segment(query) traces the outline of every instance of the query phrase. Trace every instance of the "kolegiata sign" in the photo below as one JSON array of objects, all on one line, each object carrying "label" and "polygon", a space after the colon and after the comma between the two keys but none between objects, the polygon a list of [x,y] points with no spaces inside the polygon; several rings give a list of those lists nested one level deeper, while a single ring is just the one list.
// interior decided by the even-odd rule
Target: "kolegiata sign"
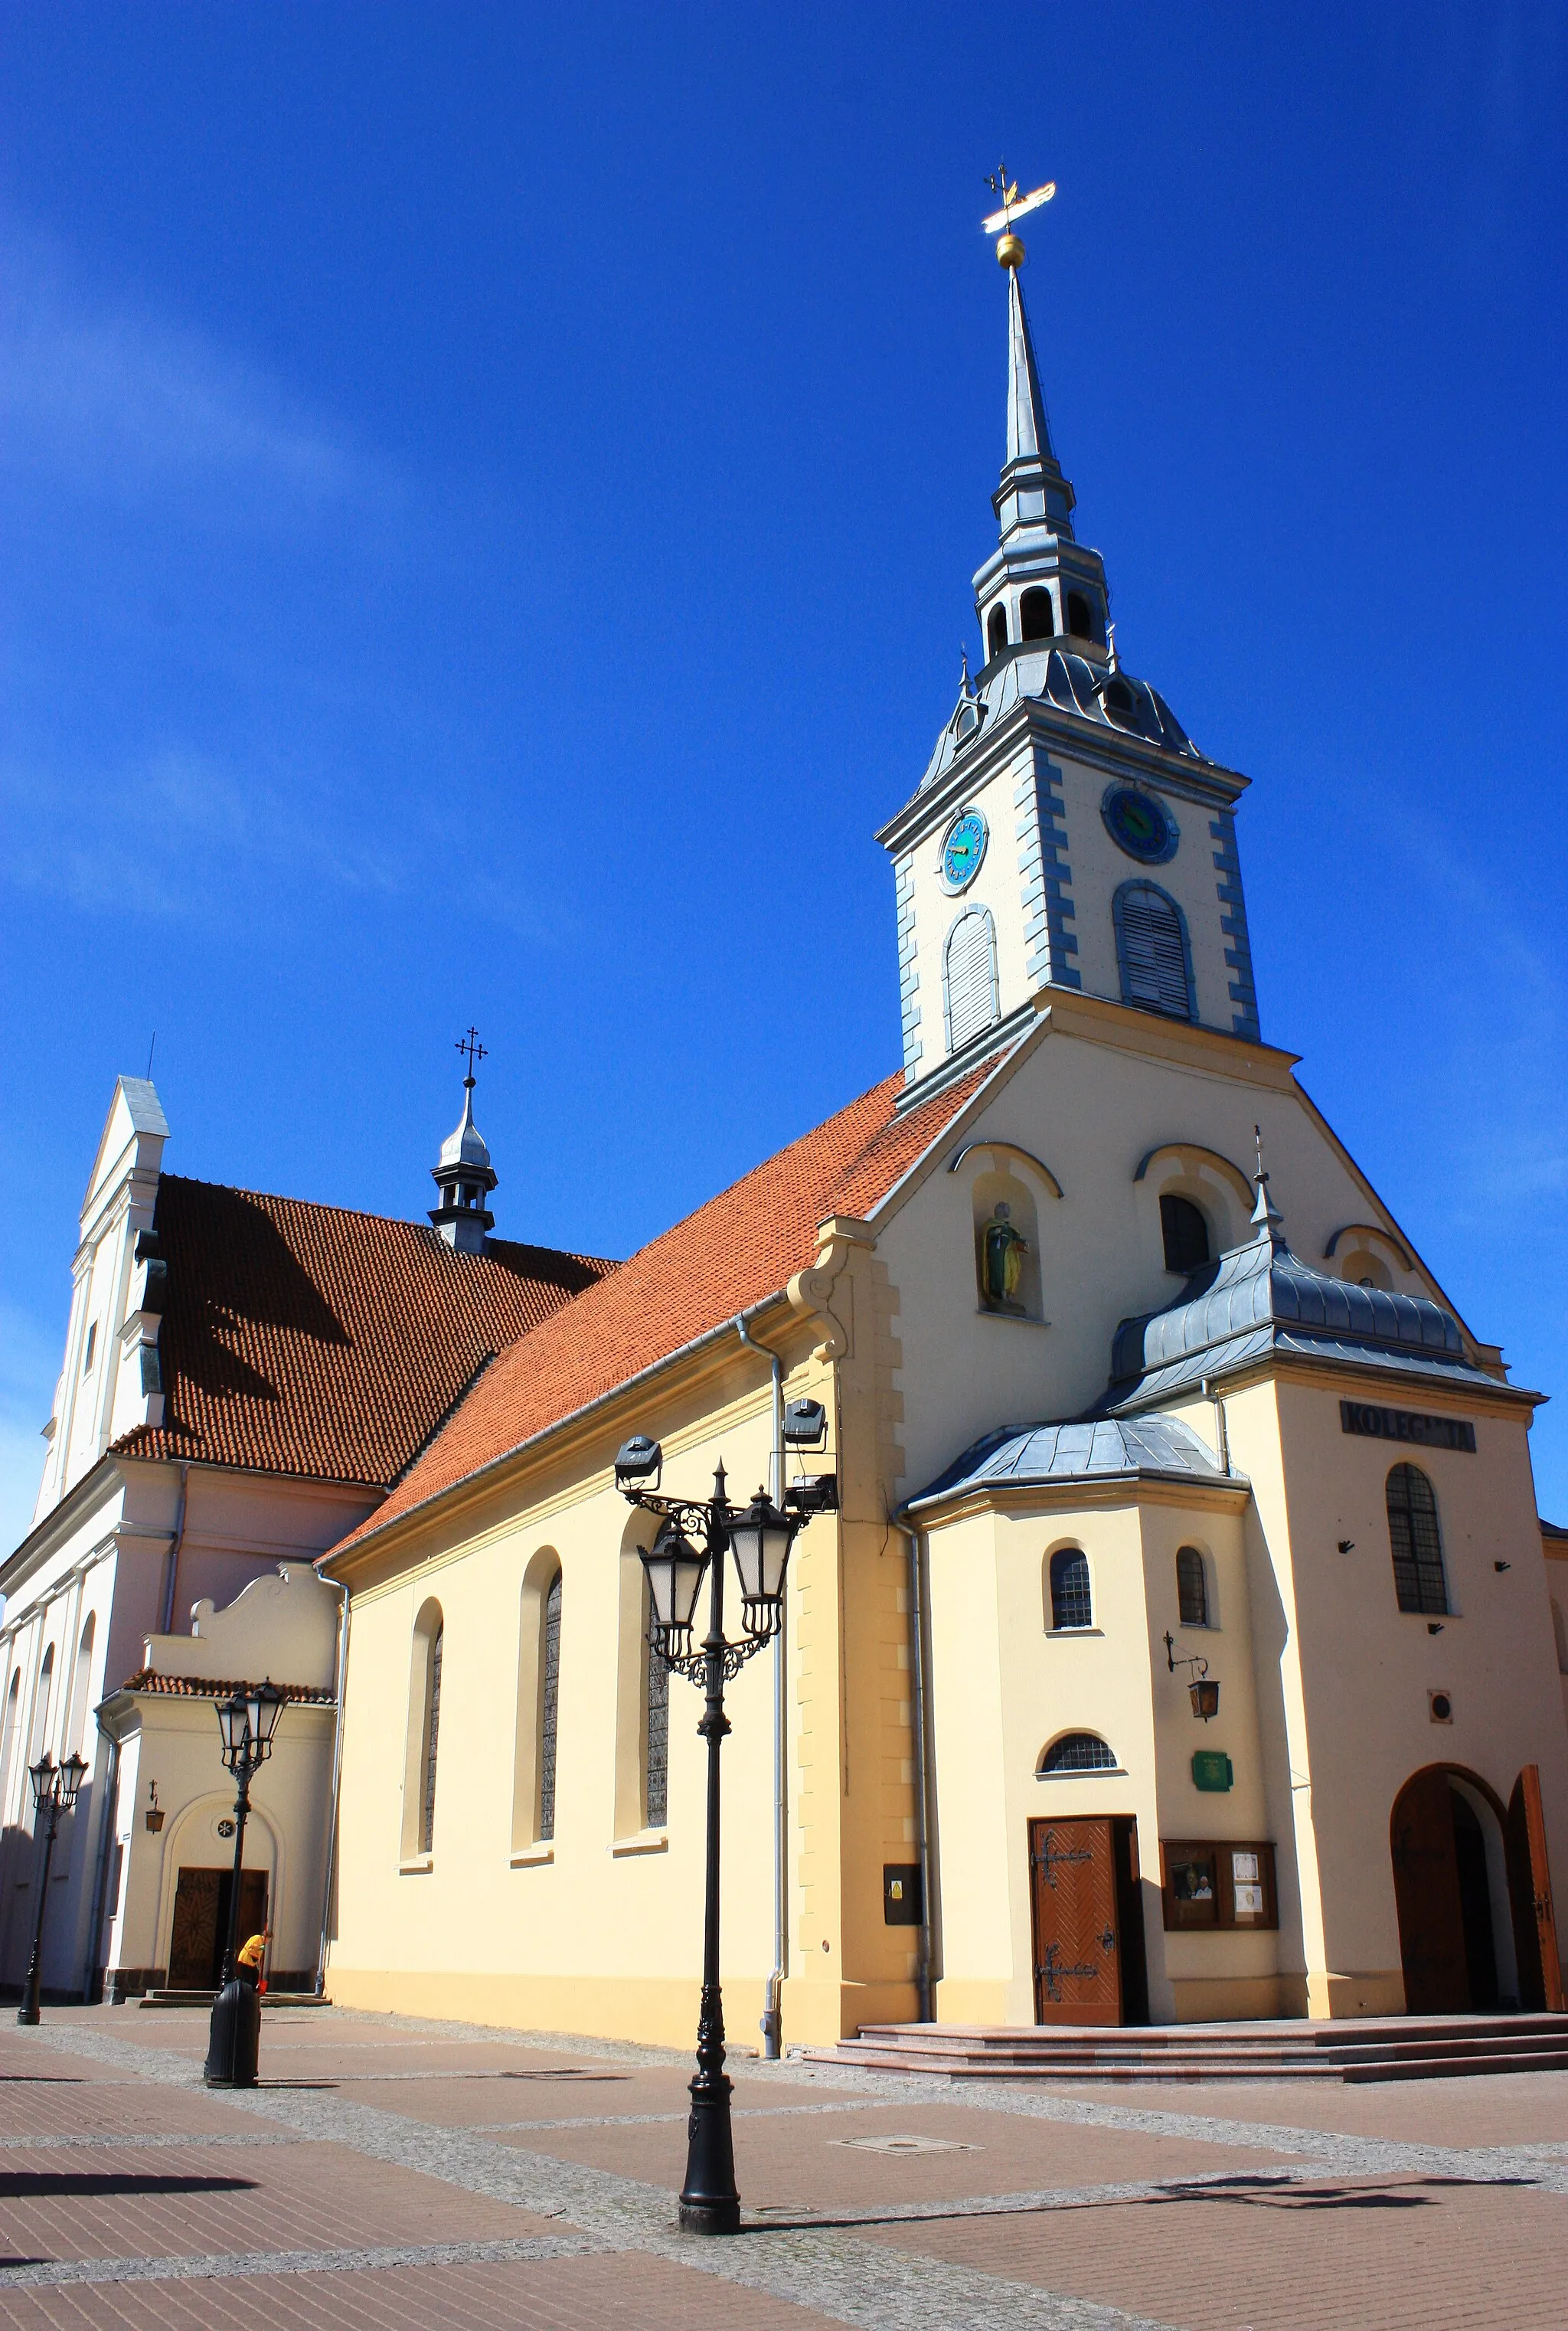
[{"label": "kolegiata sign", "polygon": [[1407,1412],[1343,1399],[1340,1403],[1342,1428],[1345,1433],[1427,1447],[1476,1452],[1475,1427],[1468,1421]]}]

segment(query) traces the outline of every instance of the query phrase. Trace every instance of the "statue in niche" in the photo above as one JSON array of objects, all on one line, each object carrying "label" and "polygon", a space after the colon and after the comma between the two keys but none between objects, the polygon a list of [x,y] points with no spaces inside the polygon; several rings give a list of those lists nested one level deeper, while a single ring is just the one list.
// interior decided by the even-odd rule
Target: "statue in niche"
[{"label": "statue in niche", "polygon": [[1024,1309],[1018,1298],[1028,1242],[1011,1222],[1011,1207],[1004,1202],[999,1202],[983,1233],[982,1274],[984,1299],[990,1308],[1019,1313]]}]

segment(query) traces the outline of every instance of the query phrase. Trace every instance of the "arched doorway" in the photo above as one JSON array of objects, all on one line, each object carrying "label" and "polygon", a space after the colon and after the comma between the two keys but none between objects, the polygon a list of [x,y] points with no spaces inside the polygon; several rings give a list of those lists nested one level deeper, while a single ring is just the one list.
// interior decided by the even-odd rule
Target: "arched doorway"
[{"label": "arched doorway", "polygon": [[1433,1765],[1412,1775],[1397,1796],[1391,1818],[1391,1846],[1407,2013],[1421,2014],[1486,2012],[1519,2006],[1520,1995],[1504,1809],[1487,1784],[1464,1768]]}]

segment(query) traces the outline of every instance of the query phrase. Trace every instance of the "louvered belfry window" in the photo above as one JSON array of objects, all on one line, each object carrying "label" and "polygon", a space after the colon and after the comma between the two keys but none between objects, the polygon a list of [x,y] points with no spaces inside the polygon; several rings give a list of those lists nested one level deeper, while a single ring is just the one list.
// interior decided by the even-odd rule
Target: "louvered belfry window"
[{"label": "louvered belfry window", "polygon": [[1115,899],[1116,936],[1124,1003],[1187,1019],[1194,1016],[1186,936],[1179,907],[1160,887],[1145,881],[1124,884]]},{"label": "louvered belfry window", "polygon": [[944,983],[948,1051],[955,1051],[995,1022],[998,1015],[997,971],[993,925],[988,910],[973,907],[959,917],[949,932],[945,953]]},{"label": "louvered belfry window", "polygon": [[1398,1605],[1401,1611],[1441,1615],[1449,1610],[1435,1495],[1430,1479],[1419,1467],[1402,1462],[1391,1469],[1386,1484],[1386,1502]]}]

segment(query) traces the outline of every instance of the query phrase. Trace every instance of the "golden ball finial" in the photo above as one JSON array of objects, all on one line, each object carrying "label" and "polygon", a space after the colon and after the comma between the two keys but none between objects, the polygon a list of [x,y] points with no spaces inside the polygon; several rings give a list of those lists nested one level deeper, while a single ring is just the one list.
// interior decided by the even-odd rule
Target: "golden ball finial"
[{"label": "golden ball finial", "polygon": [[996,256],[999,263],[1007,269],[1016,269],[1023,263],[1026,254],[1024,244],[1016,234],[1007,232],[999,238],[996,247]]}]

